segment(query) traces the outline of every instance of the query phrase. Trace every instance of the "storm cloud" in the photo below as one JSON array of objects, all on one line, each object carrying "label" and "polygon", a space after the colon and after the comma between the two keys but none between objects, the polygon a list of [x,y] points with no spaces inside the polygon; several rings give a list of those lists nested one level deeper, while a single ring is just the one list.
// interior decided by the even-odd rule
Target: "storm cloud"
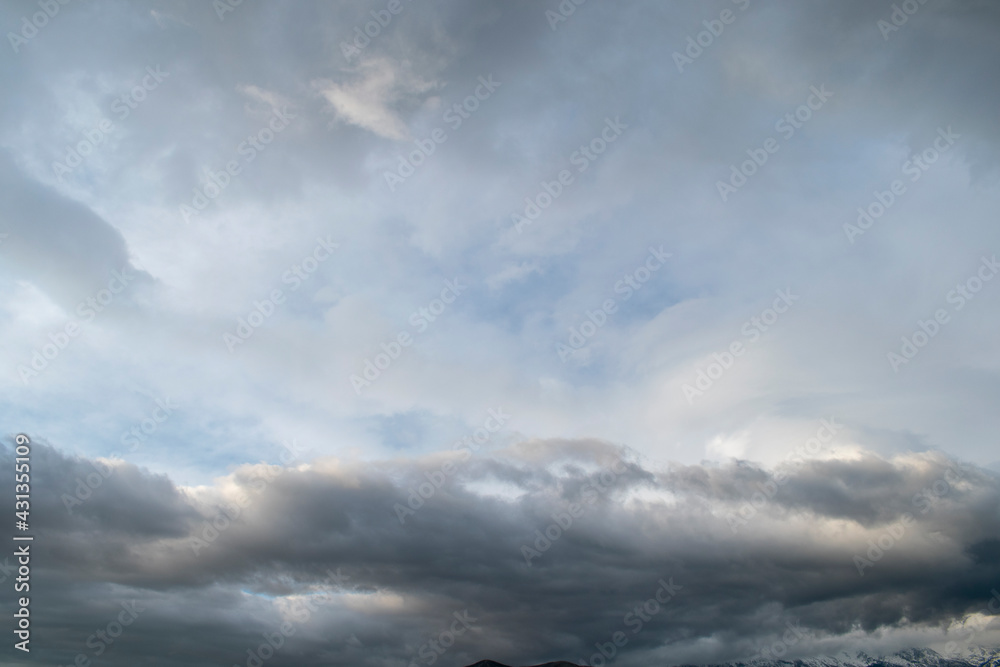
[{"label": "storm cloud", "polygon": [[582,663],[623,632],[618,665],[700,664],[933,648],[944,655],[997,644],[994,613],[1000,589],[996,444],[1000,324],[998,79],[1000,6],[990,0],[625,2],[376,0],[356,3],[155,0],[135,3],[19,0],[0,6],[6,52],[0,60],[0,335],[0,406],[8,467],[15,433],[31,437],[32,660],[5,645],[4,663],[235,665],[466,665],[487,658],[518,665],[557,659]]},{"label": "storm cloud", "polygon": [[[958,624],[996,611],[990,605],[1000,577],[1000,482],[995,474],[932,452],[885,459],[871,453],[792,462],[771,471],[741,460],[720,464],[651,466],[626,448],[599,441],[529,441],[473,457],[453,453],[412,460],[365,462],[322,459],[290,466],[248,463],[206,487],[184,487],[120,460],[72,459],[41,443],[34,446],[37,528],[37,633],[46,659],[67,664],[122,600],[135,600],[146,609],[106,658],[109,664],[130,664],[141,654],[165,656],[161,665],[233,662],[287,620],[298,629],[269,664],[403,664],[448,627],[456,611],[476,620],[447,653],[444,664],[467,664],[486,656],[516,664],[589,656],[593,645],[622,630],[630,638],[624,664],[715,662],[748,658],[785,633],[791,621],[806,637],[792,649],[797,656],[877,646],[901,649],[918,637],[930,643],[964,638]],[[656,596],[663,583],[672,588],[669,603],[634,609]]]}]

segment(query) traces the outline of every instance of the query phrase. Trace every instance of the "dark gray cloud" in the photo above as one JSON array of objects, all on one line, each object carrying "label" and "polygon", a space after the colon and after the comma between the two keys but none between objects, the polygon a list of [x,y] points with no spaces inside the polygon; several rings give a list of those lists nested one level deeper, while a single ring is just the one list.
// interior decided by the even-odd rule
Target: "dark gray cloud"
[{"label": "dark gray cloud", "polygon": [[[148,610],[107,657],[107,664],[133,664],[139,656],[166,655],[159,664],[208,664],[217,659],[233,661],[264,632],[295,616],[288,606],[314,600],[315,611],[269,664],[403,664],[422,644],[447,629],[452,613],[467,610],[476,623],[444,657],[443,664],[463,664],[488,655],[513,664],[590,655],[588,648],[620,629],[630,633],[626,665],[670,649],[678,660],[722,661],[746,657],[791,619],[813,638],[812,649],[840,638],[848,648],[880,633],[932,632],[984,607],[1000,577],[995,547],[1000,539],[1000,481],[995,474],[928,452],[887,460],[868,454],[849,459],[804,461],[772,472],[746,462],[651,469],[625,449],[601,442],[533,441],[463,461],[461,455],[372,463],[319,460],[289,468],[259,464],[242,467],[210,487],[177,489],[169,480],[120,461],[109,464],[67,457],[41,443],[34,444],[35,613],[40,653],[62,662],[123,599],[138,599]],[[680,587],[639,633],[622,624],[628,611],[656,594],[662,579]],[[68,513],[65,496],[102,470],[109,475]],[[885,548],[870,554],[869,539]]]},{"label": "dark gray cloud", "polygon": [[125,241],[121,234],[87,207],[34,180],[19,167],[7,151],[0,150],[0,195],[5,203],[0,215],[0,227],[6,235],[0,248],[9,278],[25,280],[34,284],[71,313],[80,301],[106,288],[115,271],[135,272],[138,282],[149,282],[149,275],[132,267]]}]

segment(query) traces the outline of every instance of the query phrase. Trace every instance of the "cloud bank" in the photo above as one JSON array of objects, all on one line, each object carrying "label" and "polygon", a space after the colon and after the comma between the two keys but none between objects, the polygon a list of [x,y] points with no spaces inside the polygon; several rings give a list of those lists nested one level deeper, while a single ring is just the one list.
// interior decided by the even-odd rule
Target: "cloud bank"
[{"label": "cloud bank", "polygon": [[[618,630],[629,638],[621,664],[724,662],[761,654],[793,624],[803,636],[790,651],[799,656],[850,650],[896,650],[918,642],[958,650],[995,640],[995,590],[1000,580],[1000,481],[994,473],[931,452],[886,458],[841,445],[830,458],[795,460],[771,470],[738,459],[722,464],[653,466],[625,448],[600,441],[530,441],[470,457],[466,452],[375,462],[324,459],[283,465],[247,464],[207,486],[187,487],[123,461],[71,458],[43,444],[34,445],[37,570],[36,620],[45,658],[63,664],[87,649],[86,639],[130,599],[145,609],[105,658],[107,664],[130,664],[140,656],[164,655],[162,664],[234,663],[288,621],[295,630],[267,664],[405,665],[426,644],[449,629],[456,613],[475,620],[442,656],[443,664],[467,664],[486,656],[514,664],[586,657]],[[664,605],[641,606],[658,595]]]}]

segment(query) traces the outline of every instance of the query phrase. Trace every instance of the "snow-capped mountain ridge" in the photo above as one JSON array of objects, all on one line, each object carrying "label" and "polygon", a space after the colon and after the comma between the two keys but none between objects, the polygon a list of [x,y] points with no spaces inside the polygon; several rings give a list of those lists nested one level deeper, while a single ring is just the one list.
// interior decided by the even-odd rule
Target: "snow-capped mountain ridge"
[{"label": "snow-capped mountain ridge", "polygon": [[[711,665],[685,665],[681,667],[1000,667],[1000,648],[970,647],[960,656],[947,657],[929,649],[908,649],[889,655],[871,655],[862,651],[852,654],[845,651],[837,655],[803,659],[779,660],[762,658]],[[533,667],[587,667],[567,662],[549,662]],[[483,660],[467,667],[510,667],[490,660]]]},{"label": "snow-capped mountain ridge", "polygon": [[1000,667],[1000,648],[971,647],[960,655],[944,656],[930,649],[908,649],[887,655],[872,655],[862,651],[854,653],[842,652],[832,656],[798,659],[776,659],[758,658],[745,661],[737,661],[711,667]]}]

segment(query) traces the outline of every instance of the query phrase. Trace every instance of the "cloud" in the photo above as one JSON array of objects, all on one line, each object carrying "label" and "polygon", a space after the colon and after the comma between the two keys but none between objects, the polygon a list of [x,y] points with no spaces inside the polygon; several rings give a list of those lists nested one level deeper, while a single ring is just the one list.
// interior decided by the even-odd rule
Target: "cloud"
[{"label": "cloud", "polygon": [[[682,586],[673,601],[631,639],[623,664],[638,665],[649,659],[706,663],[747,657],[792,620],[809,636],[795,649],[801,653],[944,638],[943,630],[985,607],[1000,575],[995,546],[1000,535],[1000,479],[994,474],[933,453],[801,461],[771,471],[744,461],[651,469],[628,450],[599,441],[535,441],[468,458],[460,452],[366,463],[321,459],[293,466],[245,465],[207,487],[179,488],[165,478],[118,461],[89,498],[67,513],[64,496],[106,464],[68,458],[43,444],[35,444],[38,554],[39,605],[33,609],[41,630],[71,647],[74,630],[50,625],[47,594],[80,608],[74,626],[114,603],[115,594],[143,601],[160,637],[175,636],[175,651],[238,658],[242,645],[286,619],[310,597],[331,589],[274,664],[298,664],[315,638],[326,637],[328,664],[380,665],[383,659],[405,661],[457,611],[468,610],[478,629],[462,637],[448,658],[461,665],[489,655],[514,665],[590,654],[588,647],[622,629],[628,611],[654,594],[661,578]],[[476,485],[493,480],[519,490],[515,500],[480,492]],[[151,648],[121,646],[110,659],[126,662]],[[174,615],[188,600],[204,605],[192,616]],[[348,655],[351,634],[364,646],[363,655]],[[210,614],[211,639],[195,628]],[[52,651],[52,658],[65,662],[68,654]],[[856,557],[872,561],[860,572]],[[335,587],[330,572],[343,575]]]},{"label": "cloud", "polygon": [[285,107],[289,105],[290,101],[283,96],[272,91],[263,89],[255,85],[242,85],[238,87],[238,91],[245,96],[259,103],[263,103],[266,107],[263,111],[262,115],[266,117],[277,111],[281,111]]},{"label": "cloud", "polygon": [[[406,662],[466,607],[478,622],[437,664],[465,665],[488,655],[513,664],[588,656],[666,576],[685,587],[627,646],[632,665],[698,663],[751,656],[794,621],[809,633],[795,654],[935,645],[984,625],[974,641],[994,642],[993,615],[978,613],[997,588],[996,471],[975,467],[996,461],[999,288],[993,279],[897,375],[884,356],[919,326],[1000,247],[997,124],[997,3],[929,1],[886,39],[876,23],[894,12],[889,3],[584,3],[555,26],[534,2],[412,4],[351,64],[338,46],[387,5],[244,2],[221,18],[205,3],[66,6],[0,67],[7,103],[0,106],[1,335],[8,344],[0,381],[0,418],[61,448],[37,450],[37,618],[41,658],[67,665],[132,597],[148,609],[100,659],[135,665],[146,655],[181,664],[246,664],[248,648],[314,598],[318,608],[269,664],[385,666]],[[107,285],[109,272],[137,258],[157,277],[125,292],[26,388],[15,368],[57,345],[75,303]],[[856,219],[948,125],[961,136],[854,245],[842,228]],[[727,202],[715,185],[756,154],[782,119],[822,85],[835,94]],[[150,418],[156,396],[184,406],[125,462],[92,463]],[[627,468],[529,567],[523,551],[592,491],[620,455]],[[832,414],[849,426],[850,436],[809,463],[780,458]],[[469,461],[447,444],[471,435],[497,405],[513,414],[512,427]],[[425,138],[446,136],[392,194],[385,184],[405,140]],[[70,174],[56,180],[52,168],[104,118],[114,127]],[[672,261],[638,289],[628,286],[649,247],[664,245]],[[766,329],[747,328],[789,286],[802,301]],[[273,442],[303,441],[316,460],[273,467]],[[563,363],[555,347],[588,321],[581,363]],[[274,107],[294,108],[294,124],[272,141],[265,129]],[[437,317],[443,281],[458,277],[470,290]],[[39,9],[7,3],[0,12],[16,33]],[[63,501],[95,474],[104,481],[69,515]],[[681,390],[705,368],[713,386],[691,404]],[[218,188],[194,221],[184,225],[178,207]],[[510,220],[529,198],[540,213],[519,235]],[[310,248],[328,236],[343,248],[315,265]],[[599,137],[606,118],[629,125],[612,145]],[[377,370],[379,379],[358,396],[348,378]],[[222,339],[252,326],[253,335],[231,355]],[[142,84],[149,66],[171,74],[153,91]],[[746,349],[720,376],[717,370],[734,341]],[[672,55],[690,49],[702,53],[680,73]],[[385,364],[402,332],[414,341]],[[503,86],[477,98],[481,76]],[[716,36],[724,7],[738,17]],[[610,298],[614,316],[597,315]]]},{"label": "cloud", "polygon": [[[6,203],[0,214],[0,226],[8,236],[0,247],[0,253],[6,258],[7,272],[17,279],[26,279],[45,292],[48,297],[68,310],[80,299],[89,296],[108,283],[112,272],[131,266],[127,245],[120,232],[86,206],[60,194],[56,190],[33,179],[22,170],[7,151],[0,149],[0,195]],[[138,271],[138,279],[144,283],[152,279],[144,271]]]},{"label": "cloud", "polygon": [[401,108],[408,106],[423,94],[435,89],[439,85],[432,81],[427,81],[413,71],[406,61],[397,61],[383,57],[375,57],[364,60],[358,67],[355,80],[343,84],[322,78],[313,82],[313,87],[329,104],[337,119],[370,131],[381,137],[397,140],[409,139],[409,132],[405,122],[400,115]]},{"label": "cloud", "polygon": [[522,280],[533,273],[540,273],[540,267],[538,262],[520,262],[506,265],[499,271],[486,278],[486,283],[491,289],[496,290],[501,288],[510,283],[517,282]]}]

